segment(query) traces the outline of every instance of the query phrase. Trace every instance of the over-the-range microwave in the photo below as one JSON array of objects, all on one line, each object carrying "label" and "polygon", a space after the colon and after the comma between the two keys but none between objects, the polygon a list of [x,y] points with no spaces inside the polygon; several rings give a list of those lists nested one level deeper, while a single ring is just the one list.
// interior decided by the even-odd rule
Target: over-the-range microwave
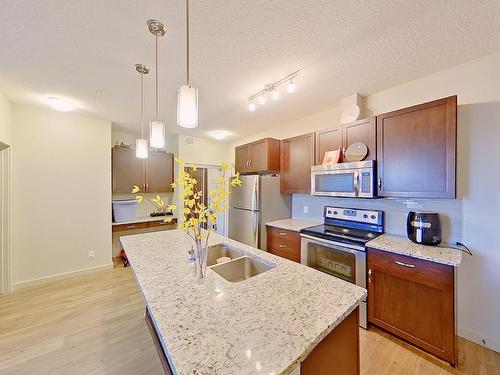
[{"label": "over-the-range microwave", "polygon": [[373,159],[368,161],[340,163],[332,165],[320,165],[311,167],[311,187],[312,195],[336,197],[371,198],[375,198],[377,194],[376,187],[376,163]]}]

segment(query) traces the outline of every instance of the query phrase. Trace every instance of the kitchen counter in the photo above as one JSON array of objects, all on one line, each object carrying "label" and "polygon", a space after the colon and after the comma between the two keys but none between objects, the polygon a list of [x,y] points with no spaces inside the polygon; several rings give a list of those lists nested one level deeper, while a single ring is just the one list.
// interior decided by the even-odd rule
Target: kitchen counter
[{"label": "kitchen counter", "polygon": [[376,249],[421,259],[452,266],[459,266],[461,262],[463,252],[454,248],[446,247],[446,245],[434,246],[429,246],[417,244],[408,239],[407,237],[403,236],[387,234],[382,234],[382,235],[368,242],[366,246]]},{"label": "kitchen counter", "polygon": [[288,218],[290,219],[285,219],[266,223],[266,226],[269,226],[281,229],[299,232],[304,228],[317,225],[322,224],[322,222],[302,219]]},{"label": "kitchen counter", "polygon": [[144,223],[149,222],[160,221],[167,217],[173,217],[172,215],[168,215],[166,216],[159,216],[153,217],[149,216],[143,217],[138,217],[133,220],[121,222],[113,222],[111,226],[129,224]]},{"label": "kitchen counter", "polygon": [[366,296],[365,289],[312,269],[215,234],[211,235],[209,244],[227,243],[240,248],[251,256],[273,262],[277,267],[246,280],[234,283],[227,281],[212,270],[208,269],[206,279],[199,281],[195,277],[193,264],[187,261],[187,252],[191,245],[191,239],[181,229],[122,237],[121,241],[141,289],[164,351],[175,374],[289,374],[307,357],[310,352],[352,312]]}]

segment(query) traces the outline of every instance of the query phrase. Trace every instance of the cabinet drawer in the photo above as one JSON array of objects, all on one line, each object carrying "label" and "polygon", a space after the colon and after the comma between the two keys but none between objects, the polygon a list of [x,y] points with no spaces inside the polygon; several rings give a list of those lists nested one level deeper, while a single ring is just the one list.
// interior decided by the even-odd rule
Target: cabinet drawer
[{"label": "cabinet drawer", "polygon": [[131,223],[127,224],[121,224],[113,226],[112,229],[113,232],[127,231],[132,230],[147,228],[148,227],[148,223]]},{"label": "cabinet drawer", "polygon": [[432,287],[439,286],[454,284],[454,270],[452,266],[440,264],[403,255],[396,254],[370,248],[368,250],[368,268],[381,269],[395,276]]},{"label": "cabinet drawer", "polygon": [[292,231],[285,230],[277,228],[268,227],[267,232],[268,236],[267,240],[267,246],[268,252],[285,258],[296,262],[300,262],[300,245],[301,247],[300,237],[299,233]]},{"label": "cabinet drawer", "polygon": [[171,229],[174,229],[176,226],[176,222],[175,218],[172,222],[166,222],[162,220],[149,222],[148,225],[150,227],[162,227],[160,226],[167,227],[171,227]]}]

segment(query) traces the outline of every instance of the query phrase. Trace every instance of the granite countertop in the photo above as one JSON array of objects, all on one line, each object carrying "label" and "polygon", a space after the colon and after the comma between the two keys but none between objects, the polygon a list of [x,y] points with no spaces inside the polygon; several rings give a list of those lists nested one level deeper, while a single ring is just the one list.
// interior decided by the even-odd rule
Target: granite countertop
[{"label": "granite countertop", "polygon": [[288,218],[290,219],[285,219],[266,223],[267,226],[275,227],[281,229],[299,232],[303,229],[307,227],[318,225],[322,224],[322,222],[303,219]]},{"label": "granite countertop", "polygon": [[121,222],[112,222],[112,226],[118,225],[129,224],[139,223],[148,222],[160,221],[164,219],[166,217],[173,217],[170,215],[166,215],[168,216],[159,216],[153,217],[149,216],[143,217],[137,217],[133,220]]},{"label": "granite countertop", "polygon": [[273,262],[277,267],[243,281],[234,283],[227,281],[209,268],[206,278],[199,282],[196,278],[193,264],[187,261],[187,251],[192,246],[189,237],[180,230],[173,230],[121,237],[121,241],[149,309],[167,355],[177,374],[289,374],[303,361],[316,345],[350,314],[366,296],[366,290],[357,286],[310,268],[212,233],[209,244],[224,242],[240,248],[250,256]]},{"label": "granite countertop", "polygon": [[382,235],[368,242],[365,246],[385,251],[399,254],[443,264],[454,266],[459,266],[461,262],[463,252],[454,248],[446,247],[446,245],[434,246],[428,246],[414,243],[405,236],[386,234],[382,234]]}]

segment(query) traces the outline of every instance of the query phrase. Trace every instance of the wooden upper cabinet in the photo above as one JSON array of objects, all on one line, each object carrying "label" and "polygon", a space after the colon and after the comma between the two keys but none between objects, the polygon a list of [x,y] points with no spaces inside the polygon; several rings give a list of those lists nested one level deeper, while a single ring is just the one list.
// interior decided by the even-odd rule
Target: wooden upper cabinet
[{"label": "wooden upper cabinet", "polygon": [[146,188],[147,192],[172,192],[173,190],[171,184],[173,183],[174,175],[174,171],[173,154],[157,152],[150,152],[146,164],[147,167],[146,172]]},{"label": "wooden upper cabinet", "polygon": [[235,148],[235,170],[238,172],[242,173],[246,173],[249,167],[248,162],[249,159],[248,154],[248,149],[249,149],[248,145],[244,145]]},{"label": "wooden upper cabinet", "polygon": [[327,129],[316,132],[316,153],[315,164],[318,165],[322,163],[324,156],[327,151],[333,151],[338,149],[342,149],[342,131],[341,127],[337,128]]},{"label": "wooden upper cabinet", "polygon": [[454,365],[457,363],[457,343],[455,333],[455,300],[454,267],[368,248],[367,253],[368,285],[368,319],[370,323],[374,324]]},{"label": "wooden upper cabinet", "polygon": [[314,165],[315,157],[315,133],[308,133],[308,134],[286,139],[281,141],[281,165],[280,184],[281,192],[286,194],[297,193],[311,193],[311,166]]},{"label": "wooden upper cabinet", "polygon": [[145,190],[145,176],[144,159],[136,158],[134,149],[120,149],[114,148],[112,151],[112,189],[113,193],[130,193],[134,185],[138,185],[141,189]]},{"label": "wooden upper cabinet", "polygon": [[377,160],[376,139],[376,116],[364,119],[342,125],[342,143],[344,152],[351,145],[359,142],[365,144],[368,149],[368,153],[364,160]]},{"label": "wooden upper cabinet", "polygon": [[325,129],[316,132],[316,153],[315,164],[318,165],[322,163],[324,156],[326,152],[341,149],[343,154],[345,151],[351,144],[359,142],[364,143],[368,149],[368,153],[364,160],[377,160],[376,126],[376,117],[371,117],[369,118],[363,119],[347,124],[343,124],[336,128]]},{"label": "wooden upper cabinet", "polygon": [[168,153],[154,152],[150,152],[147,159],[140,159],[135,157],[135,150],[131,149],[113,149],[112,154],[112,193],[131,193],[133,185],[137,185],[144,191],[152,193],[170,192],[173,190],[171,184],[174,178],[173,155]]},{"label": "wooden upper cabinet", "polygon": [[457,114],[457,96],[450,97],[407,108],[384,114],[377,117],[378,195],[385,197],[444,198],[456,198],[456,148]]},{"label": "wooden upper cabinet", "polygon": [[261,140],[244,145],[235,148],[235,167],[237,172],[244,173],[253,173],[276,172],[280,171],[280,141],[272,138],[266,138]]}]

